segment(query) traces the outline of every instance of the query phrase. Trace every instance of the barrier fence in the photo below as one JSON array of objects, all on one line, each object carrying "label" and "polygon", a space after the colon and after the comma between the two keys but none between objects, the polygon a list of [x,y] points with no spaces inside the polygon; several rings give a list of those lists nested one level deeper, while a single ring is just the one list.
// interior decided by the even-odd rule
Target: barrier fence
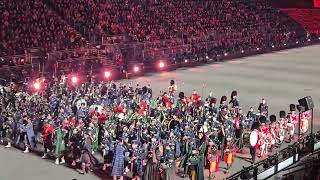
[{"label": "barrier fence", "polygon": [[258,180],[270,178],[272,176],[298,162],[303,158],[315,152],[320,152],[320,130],[315,134],[311,135],[311,134],[301,139],[297,142],[293,144],[271,156],[255,164],[248,167],[245,167],[240,171],[225,179],[227,180],[234,180],[243,179]]}]

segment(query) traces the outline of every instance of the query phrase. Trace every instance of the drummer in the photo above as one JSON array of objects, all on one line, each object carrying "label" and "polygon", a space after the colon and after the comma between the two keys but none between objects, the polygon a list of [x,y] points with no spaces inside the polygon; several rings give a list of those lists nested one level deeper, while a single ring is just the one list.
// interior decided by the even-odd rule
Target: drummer
[{"label": "drummer", "polygon": [[256,114],[254,112],[254,108],[252,107],[250,107],[249,111],[247,113],[246,117],[249,122],[248,126],[249,124],[249,129],[252,129],[252,126],[254,122],[255,122],[257,118],[256,119]]},{"label": "drummer", "polygon": [[258,150],[259,144],[259,134],[258,136],[259,132],[257,128],[259,127],[253,127],[253,130],[250,135],[250,153],[252,161],[252,165],[253,164],[255,163],[256,153],[257,148]]}]

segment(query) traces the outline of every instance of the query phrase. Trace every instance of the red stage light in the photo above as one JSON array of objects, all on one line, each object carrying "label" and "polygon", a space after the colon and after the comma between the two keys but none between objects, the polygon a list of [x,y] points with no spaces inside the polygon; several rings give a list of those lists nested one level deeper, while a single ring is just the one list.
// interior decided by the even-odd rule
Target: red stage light
[{"label": "red stage light", "polygon": [[165,65],[164,62],[160,62],[159,65],[160,68],[164,68]]},{"label": "red stage light", "polygon": [[140,68],[138,66],[134,66],[133,70],[134,70],[135,73],[139,72]]},{"label": "red stage light", "polygon": [[71,79],[71,81],[74,85],[75,84],[78,82],[78,78],[75,76],[74,75]]},{"label": "red stage light", "polygon": [[107,79],[108,78],[111,76],[111,73],[108,71],[105,71],[104,75]]},{"label": "red stage light", "polygon": [[41,87],[40,83],[39,82],[35,82],[33,85],[33,86],[35,90],[39,90]]}]

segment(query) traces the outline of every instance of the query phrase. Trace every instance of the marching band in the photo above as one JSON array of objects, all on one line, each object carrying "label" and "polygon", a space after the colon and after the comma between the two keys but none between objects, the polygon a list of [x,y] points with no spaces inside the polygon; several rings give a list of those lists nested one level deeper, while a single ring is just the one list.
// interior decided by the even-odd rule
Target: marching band
[{"label": "marching band", "polygon": [[[194,90],[189,98],[181,91],[176,98],[177,86],[172,79],[168,88],[169,93],[163,92],[157,98],[152,98],[152,91],[150,87],[141,87],[137,85],[136,90],[121,83],[118,87],[115,83],[105,84],[100,84],[96,87],[85,85],[75,91],[71,91],[62,83],[53,85],[47,95],[28,95],[10,98],[10,92],[1,94],[2,107],[1,120],[1,141],[6,143],[8,149],[14,143],[19,146],[22,142],[26,153],[35,148],[36,144],[41,142],[44,148],[43,159],[54,155],[56,164],[70,163],[74,167],[79,163],[83,174],[92,170],[96,165],[94,154],[100,151],[104,159],[103,169],[112,168],[111,175],[115,178],[123,179],[127,172],[132,172],[132,179],[176,179],[176,169],[183,169],[184,176],[197,180],[204,179],[203,166],[209,170],[210,179],[214,178],[221,165],[225,164],[228,173],[234,161],[237,152],[243,152],[244,147],[249,147],[254,164],[258,148],[261,157],[267,156],[273,148],[278,147],[285,141],[289,142],[294,139],[296,128],[300,128],[302,133],[307,133],[309,112],[302,113],[300,127],[296,127],[299,119],[294,105],[290,105],[290,114],[280,110],[278,121],[275,115],[269,115],[266,99],[263,98],[256,114],[251,107],[246,116],[242,112],[237,91],[232,91],[229,103],[227,96],[222,96],[219,105],[216,98],[211,94],[204,99]],[[41,124],[39,129],[35,124]],[[37,133],[42,134],[37,139]],[[89,94],[84,94],[87,92],[96,92]]]}]

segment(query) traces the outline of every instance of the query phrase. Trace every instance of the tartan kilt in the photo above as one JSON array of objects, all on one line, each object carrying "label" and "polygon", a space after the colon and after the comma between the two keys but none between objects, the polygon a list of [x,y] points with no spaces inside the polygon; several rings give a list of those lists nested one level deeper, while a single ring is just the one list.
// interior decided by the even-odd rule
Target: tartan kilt
[{"label": "tartan kilt", "polygon": [[124,170],[124,161],[116,161],[113,163],[112,172],[112,176],[123,176]]},{"label": "tartan kilt", "polygon": [[124,149],[121,145],[117,145],[115,153],[113,158],[112,167],[112,176],[123,176],[124,170]]}]

